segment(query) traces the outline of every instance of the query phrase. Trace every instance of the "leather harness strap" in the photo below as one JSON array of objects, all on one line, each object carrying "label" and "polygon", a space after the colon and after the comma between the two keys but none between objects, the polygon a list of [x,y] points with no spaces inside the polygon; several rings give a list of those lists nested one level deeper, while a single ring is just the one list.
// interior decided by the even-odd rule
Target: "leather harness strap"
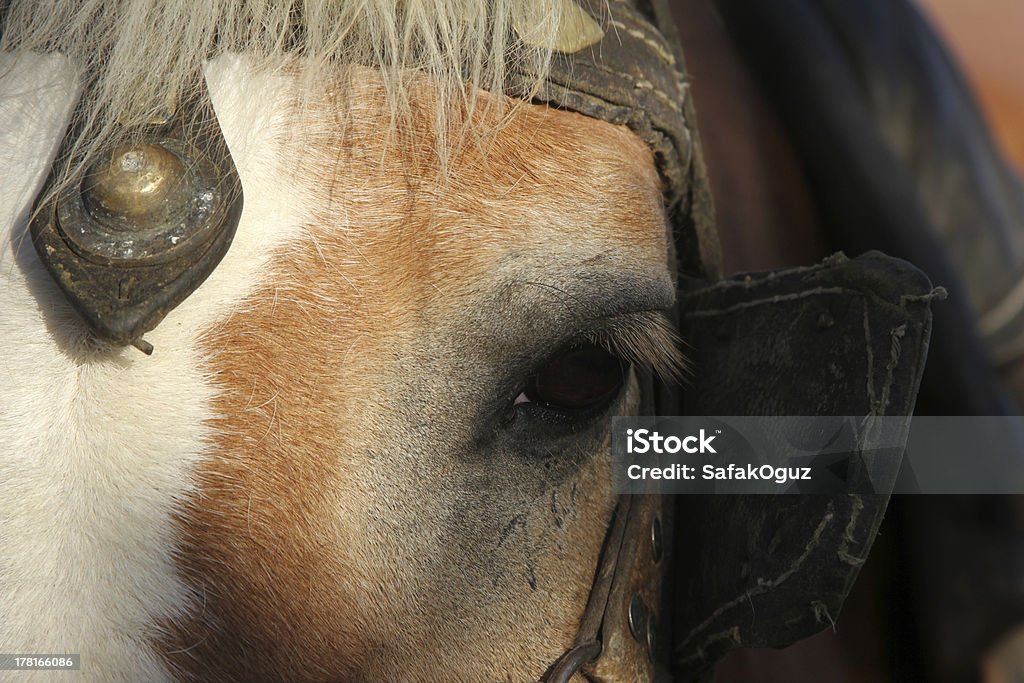
[{"label": "leather harness strap", "polygon": [[[581,0],[580,4],[603,26],[604,39],[571,54],[556,55],[546,79],[538,90],[528,92],[531,99],[628,127],[650,147],[664,185],[669,232],[667,260],[670,271],[680,277],[683,289],[719,277],[720,250],[712,213],[710,190],[703,163],[679,43],[670,11],[665,1],[608,3],[603,0]],[[632,683],[654,679],[661,634],[668,632],[657,627],[662,601],[670,524],[669,500],[661,496],[621,496],[605,541],[591,593],[572,647],[546,672],[543,683],[564,683],[580,672],[591,681]],[[676,414],[677,390],[659,385],[647,373],[640,377],[643,414]]]},{"label": "leather harness strap", "polygon": [[556,54],[544,81],[537,90],[530,87],[536,79],[524,73],[523,84],[513,83],[508,94],[545,103],[612,123],[626,125],[650,147],[665,187],[665,202],[680,262],[671,264],[672,270],[692,279],[718,279],[721,258],[717,230],[714,223],[710,192],[696,128],[696,119],[688,88],[682,54],[672,15],[665,0],[638,1],[583,0],[579,1],[605,29],[602,41],[569,54]]},{"label": "leather harness strap", "polygon": [[593,587],[574,644],[551,668],[543,679],[543,683],[567,683],[578,671],[593,681],[647,681],[653,678],[654,656],[658,647],[657,610],[661,604],[663,565],[665,557],[663,496],[620,496],[598,567]]}]

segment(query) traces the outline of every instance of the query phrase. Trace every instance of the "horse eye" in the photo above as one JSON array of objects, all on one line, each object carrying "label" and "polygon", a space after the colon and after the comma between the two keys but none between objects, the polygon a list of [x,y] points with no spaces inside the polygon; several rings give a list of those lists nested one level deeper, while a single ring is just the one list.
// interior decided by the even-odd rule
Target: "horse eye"
[{"label": "horse eye", "polygon": [[567,413],[582,412],[595,409],[610,402],[619,392],[625,380],[628,365],[609,351],[592,344],[585,344],[568,348],[559,353],[542,366],[515,400],[514,405],[533,403],[545,408]]}]

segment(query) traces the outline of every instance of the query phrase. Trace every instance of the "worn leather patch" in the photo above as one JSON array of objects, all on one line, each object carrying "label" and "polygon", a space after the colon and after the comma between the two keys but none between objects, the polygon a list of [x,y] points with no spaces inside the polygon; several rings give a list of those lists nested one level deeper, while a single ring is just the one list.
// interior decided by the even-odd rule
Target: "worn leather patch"
[{"label": "worn leather patch", "polygon": [[[683,415],[776,415],[911,416],[926,357],[931,325],[930,301],[942,294],[912,265],[874,252],[852,260],[838,254],[818,266],[765,274],[743,275],[680,295],[681,330],[689,345],[694,376],[683,394]],[[869,551],[888,502],[887,494],[836,496],[688,496],[678,499],[675,533],[677,571],[672,580],[676,587],[674,669],[681,680],[698,680],[726,651],[739,646],[785,646],[832,624]]]}]

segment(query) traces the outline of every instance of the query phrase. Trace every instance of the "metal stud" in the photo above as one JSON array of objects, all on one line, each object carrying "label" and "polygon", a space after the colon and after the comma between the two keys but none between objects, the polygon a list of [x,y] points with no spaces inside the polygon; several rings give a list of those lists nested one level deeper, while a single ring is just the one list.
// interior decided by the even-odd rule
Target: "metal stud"
[{"label": "metal stud", "polygon": [[[87,189],[85,199],[92,215],[98,218],[105,214],[123,216],[129,225],[153,221],[153,215],[165,205],[173,192],[180,188],[185,171],[184,166],[179,158],[161,145],[151,144],[123,145],[115,149],[110,156],[95,168],[85,182]],[[184,204],[184,197],[172,203],[176,205]]]},{"label": "metal stud", "polygon": [[567,54],[571,54],[596,44],[604,38],[604,31],[597,22],[573,0],[555,0],[560,9],[561,19],[557,35],[553,36],[553,44],[540,38],[546,34],[535,27],[543,25],[544,17],[549,10],[548,4],[533,1],[525,3],[522,11],[513,16],[513,28],[526,45],[545,49],[549,48]]},{"label": "metal stud", "polygon": [[74,142],[81,127],[71,127],[55,161],[50,183],[41,192],[30,226],[32,242],[42,262],[67,299],[100,338],[116,344],[131,344],[148,354],[153,348],[141,338],[204,281],[229,248],[241,213],[243,198],[237,173],[204,86],[200,85],[194,98],[176,107],[173,94],[168,96],[166,110],[146,125],[136,125],[136,115],[124,114],[118,143],[92,156],[84,174],[73,183],[54,184],[66,179],[65,169],[86,161],[78,155]]},{"label": "metal stud", "polygon": [[628,622],[631,634],[640,644],[646,644],[648,640],[648,625],[650,614],[648,609],[640,594],[635,594],[631,600],[628,611]]},{"label": "metal stud", "polygon": [[660,518],[656,516],[653,519],[651,527],[651,540],[653,560],[655,564],[659,563],[663,557],[662,534],[662,528]]},{"label": "metal stud", "polygon": [[207,243],[215,233],[229,199],[218,185],[219,181],[215,167],[203,158],[200,151],[175,139],[165,137],[149,143],[117,146],[91,167],[78,191],[69,191],[57,201],[57,224],[64,239],[74,244],[78,252],[88,254],[95,261],[108,264],[145,265],[170,261]]},{"label": "metal stud", "polygon": [[648,617],[646,633],[646,642],[648,653],[653,660],[654,657],[657,633],[656,630],[656,620],[653,614]]}]

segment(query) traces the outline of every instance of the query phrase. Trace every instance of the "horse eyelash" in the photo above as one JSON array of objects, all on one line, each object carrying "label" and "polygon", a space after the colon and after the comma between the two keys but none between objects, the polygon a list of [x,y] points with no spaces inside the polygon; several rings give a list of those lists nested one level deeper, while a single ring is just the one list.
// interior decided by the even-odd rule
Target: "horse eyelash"
[{"label": "horse eyelash", "polygon": [[650,311],[631,314],[610,320],[608,325],[599,330],[586,334],[585,340],[602,348],[626,361],[651,371],[662,381],[680,383],[689,372],[689,365],[682,348],[684,343],[664,313]]}]

